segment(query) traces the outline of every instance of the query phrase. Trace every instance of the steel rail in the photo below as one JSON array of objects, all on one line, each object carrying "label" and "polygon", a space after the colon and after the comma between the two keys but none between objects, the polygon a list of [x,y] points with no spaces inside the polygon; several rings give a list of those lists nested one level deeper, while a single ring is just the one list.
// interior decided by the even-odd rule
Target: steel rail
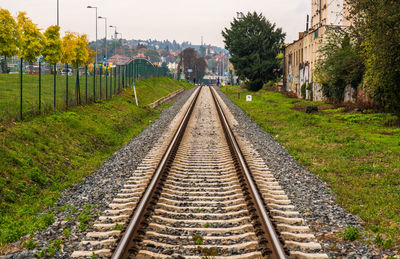
[{"label": "steel rail", "polygon": [[269,242],[269,246],[273,253],[270,257],[275,258],[283,259],[287,257],[277,235],[275,231],[272,223],[269,218],[268,214],[264,206],[264,203],[252,178],[251,173],[249,169],[242,153],[234,135],[229,125],[225,115],[219,102],[216,96],[215,89],[212,87],[210,87],[211,92],[218,111],[219,116],[225,132],[228,141],[231,145],[241,168],[248,188],[256,206],[256,212],[260,219],[265,234]]},{"label": "steel rail", "polygon": [[202,87],[200,87],[194,97],[172,140],[162,158],[153,176],[153,177],[139,203],[125,232],[114,253],[112,257],[113,259],[128,258],[129,256],[129,249],[134,242],[133,237],[136,235],[146,211],[153,196],[157,186],[166,167],[167,167],[171,157],[176,150],[182,137],[187,125]]}]

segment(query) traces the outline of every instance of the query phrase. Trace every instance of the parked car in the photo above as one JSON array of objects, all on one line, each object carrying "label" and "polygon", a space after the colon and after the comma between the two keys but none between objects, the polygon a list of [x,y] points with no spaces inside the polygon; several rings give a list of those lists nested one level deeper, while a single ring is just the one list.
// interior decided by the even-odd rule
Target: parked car
[{"label": "parked car", "polygon": [[67,69],[65,68],[63,68],[60,73],[62,74],[60,75],[66,75],[68,73],[68,76],[72,76],[72,68],[68,68],[68,72]]}]

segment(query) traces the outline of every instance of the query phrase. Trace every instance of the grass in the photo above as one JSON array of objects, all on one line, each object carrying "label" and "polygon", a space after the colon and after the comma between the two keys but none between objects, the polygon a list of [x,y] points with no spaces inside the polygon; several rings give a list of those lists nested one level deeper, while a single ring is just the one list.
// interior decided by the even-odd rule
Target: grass
[{"label": "grass", "polygon": [[[0,121],[8,121],[17,119],[20,115],[20,74],[0,74]],[[23,74],[23,114],[24,118],[31,117],[39,112],[39,75]],[[41,112],[50,110],[54,108],[54,75],[42,75],[41,82]],[[106,89],[108,97],[117,93],[118,77],[115,82],[113,77],[96,76],[96,87],[95,92],[96,100],[100,98],[100,93],[105,99],[106,95]],[[56,109],[65,109],[66,105],[66,99],[67,79],[65,75],[57,75],[56,80]],[[69,105],[74,105],[74,100],[76,76],[68,76],[68,101]],[[88,103],[92,101],[94,96],[93,89],[93,76],[87,76],[87,93]],[[80,76],[80,91],[82,103],[86,103],[86,76]],[[102,89],[100,90],[100,80]],[[106,80],[107,82],[107,90],[106,87]]]},{"label": "grass", "polygon": [[[327,182],[331,187],[339,204],[358,216],[367,223],[367,227],[373,235],[379,234],[384,241],[378,241],[389,243],[396,249],[400,249],[400,128],[395,126],[398,119],[395,115],[367,111],[363,113],[352,111],[346,112],[344,108],[336,108],[323,102],[312,102],[299,99],[291,99],[279,93],[262,90],[255,93],[250,93],[236,87],[229,86],[229,96],[238,105],[267,132],[271,134],[282,145],[306,168]],[[319,106],[319,112],[311,114],[304,113],[306,106]],[[253,102],[246,102],[245,98],[248,93],[253,96]],[[237,92],[242,93],[239,100]]]},{"label": "grass", "polygon": [[[28,121],[0,124],[0,252],[5,249],[8,243],[16,241],[21,237],[52,224],[54,220],[52,213],[48,211],[40,214],[55,203],[61,191],[72,186],[94,171],[110,156],[122,146],[139,133],[160,115],[160,111],[148,108],[147,104],[183,87],[188,89],[189,85],[167,78],[154,78],[136,82],[136,89],[140,104],[137,108],[132,88],[127,89],[119,95],[108,101],[82,106],[74,107],[65,112],[53,111],[46,116],[40,116]],[[92,216],[89,207],[79,219],[82,229],[86,226]]]}]

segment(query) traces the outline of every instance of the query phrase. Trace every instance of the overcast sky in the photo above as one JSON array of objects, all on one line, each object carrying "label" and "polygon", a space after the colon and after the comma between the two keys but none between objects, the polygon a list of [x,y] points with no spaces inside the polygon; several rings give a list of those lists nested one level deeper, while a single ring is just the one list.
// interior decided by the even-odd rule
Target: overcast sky
[{"label": "overcast sky", "polygon": [[[98,6],[98,15],[107,17],[109,25],[116,25],[118,29],[126,39],[147,39],[189,41],[193,44],[200,44],[202,35],[205,43],[224,47],[221,31],[229,25],[236,13],[252,11],[262,12],[265,17],[280,26],[287,35],[286,42],[290,42],[298,38],[298,31],[304,31],[306,15],[310,13],[311,0],[199,0],[195,1],[181,0],[60,0],[60,24],[62,32],[70,31],[88,34],[90,40],[95,40],[95,10],[85,8],[89,5]],[[57,0],[0,0],[0,7],[7,9],[14,15],[21,11],[26,11],[31,19],[43,29],[52,24],[56,24],[56,6]],[[98,20],[98,39],[104,38],[104,20]],[[115,30],[108,27],[108,39]]]}]

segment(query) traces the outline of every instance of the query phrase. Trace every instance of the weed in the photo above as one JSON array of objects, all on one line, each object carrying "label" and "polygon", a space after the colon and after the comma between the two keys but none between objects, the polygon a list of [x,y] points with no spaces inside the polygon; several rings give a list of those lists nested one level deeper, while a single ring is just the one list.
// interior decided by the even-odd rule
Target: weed
[{"label": "weed", "polygon": [[70,235],[70,231],[69,228],[65,228],[62,233],[65,238],[68,239]]},{"label": "weed", "polygon": [[384,241],[384,240],[381,236],[379,233],[378,236],[377,234],[374,240],[374,242],[375,244],[380,246],[383,245]]},{"label": "weed", "polygon": [[200,213],[201,211],[202,210],[198,207],[196,210],[197,213]]},{"label": "weed", "polygon": [[114,230],[122,230],[124,226],[122,224],[116,223],[115,227],[114,225]]},{"label": "weed", "polygon": [[383,244],[383,248],[386,249],[390,249],[392,247],[393,241],[390,239],[386,239]]},{"label": "weed", "polygon": [[30,240],[27,240],[22,243],[25,248],[29,250],[33,250],[37,245],[39,242],[31,240],[33,239],[28,239]]},{"label": "weed", "polygon": [[199,235],[193,235],[193,239],[196,245],[202,245],[203,243],[203,237]]},{"label": "weed", "polygon": [[93,220],[94,215],[98,214],[97,213],[97,210],[96,212],[95,207],[89,204],[85,204],[82,212],[77,218],[80,224],[79,224],[78,228],[83,231],[85,231],[88,227],[89,222]]},{"label": "weed", "polygon": [[36,254],[38,258],[44,258],[46,255],[46,250],[44,249],[40,249],[42,250],[36,253]]},{"label": "weed", "polygon": [[342,233],[342,238],[343,236],[344,240],[354,241],[358,238],[360,237],[360,233],[358,227],[356,226],[353,227],[353,226],[348,225],[346,228],[344,233]]},{"label": "weed", "polygon": [[204,225],[205,228],[208,228],[210,225],[207,221]]},{"label": "weed", "polygon": [[91,259],[96,259],[99,257],[93,252],[92,251]]}]

